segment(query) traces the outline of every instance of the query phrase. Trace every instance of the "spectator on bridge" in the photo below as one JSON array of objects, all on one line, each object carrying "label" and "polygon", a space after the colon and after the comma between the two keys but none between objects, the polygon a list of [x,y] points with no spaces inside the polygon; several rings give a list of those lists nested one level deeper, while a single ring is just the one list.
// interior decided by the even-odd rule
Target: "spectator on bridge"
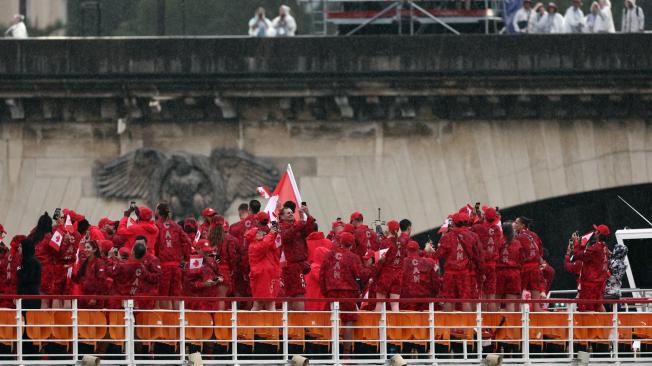
[{"label": "spectator on bridge", "polygon": [[265,11],[263,7],[258,7],[255,14],[253,18],[251,18],[248,24],[249,26],[249,36],[256,37],[266,37],[273,36],[273,30],[271,21],[265,16]]},{"label": "spectator on bridge", "polygon": [[567,10],[564,17],[565,33],[583,33],[586,24],[585,17],[581,9],[581,0],[572,0],[572,4]]},{"label": "spectator on bridge", "polygon": [[599,12],[600,8],[599,9],[599,5],[595,0],[591,5],[590,9],[590,13],[585,17],[585,22],[584,33],[595,33],[595,22]]},{"label": "spectator on bridge", "polygon": [[513,27],[516,33],[530,33],[531,28],[530,26],[532,18],[536,15],[532,8],[532,0],[524,0],[523,5],[516,13],[513,19]]},{"label": "spectator on bridge", "polygon": [[539,33],[564,33],[564,19],[558,12],[557,5],[553,2],[548,3],[548,12],[544,15],[541,18],[538,22],[538,27]]},{"label": "spectator on bridge", "polygon": [[608,0],[598,0],[599,9],[600,9],[596,17],[594,27],[594,33],[615,33],[615,28],[613,20],[610,1]]},{"label": "spectator on bridge", "polygon": [[535,5],[534,9],[534,13],[530,19],[528,25],[528,33],[543,33],[540,29],[540,24],[542,19],[547,13],[544,5],[540,2]]},{"label": "spectator on bridge", "polygon": [[12,21],[12,25],[4,32],[5,37],[22,39],[24,38],[28,38],[28,33],[24,22],[25,16],[20,14],[15,14]]},{"label": "spectator on bridge", "polygon": [[625,6],[622,13],[621,32],[626,33],[634,33],[643,32],[645,24],[644,13],[641,7],[636,5],[635,0],[625,0]]},{"label": "spectator on bridge", "polygon": [[290,13],[290,7],[286,5],[281,5],[279,10],[279,14],[272,22],[272,27],[274,31],[274,35],[280,37],[291,36],[295,36],[296,28],[297,28],[295,20]]}]

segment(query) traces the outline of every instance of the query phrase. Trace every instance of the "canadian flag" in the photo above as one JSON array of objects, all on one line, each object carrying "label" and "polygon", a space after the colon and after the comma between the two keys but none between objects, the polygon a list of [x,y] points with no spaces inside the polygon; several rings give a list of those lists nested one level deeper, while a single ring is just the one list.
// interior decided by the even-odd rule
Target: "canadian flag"
[{"label": "canadian flag", "polygon": [[591,232],[588,233],[581,237],[581,243],[583,246],[587,244],[593,235],[595,233],[591,231]]},{"label": "canadian flag", "polygon": [[449,218],[447,218],[440,227],[440,228],[438,231],[439,234],[443,234],[447,232],[448,230],[448,228],[451,222],[451,219]]},{"label": "canadian flag", "polygon": [[257,187],[257,191],[263,198],[268,199],[271,197],[271,194],[266,186],[259,186],[261,187]]},{"label": "canadian flag", "polygon": [[189,269],[198,269],[202,267],[203,261],[203,257],[201,256],[191,256],[190,258],[189,265]]},{"label": "canadian flag", "polygon": [[378,263],[380,259],[381,258],[386,254],[389,248],[385,248],[387,249],[382,249],[378,251],[377,250],[374,254],[375,263]]},{"label": "canadian flag", "polygon": [[59,251],[63,240],[63,236],[60,231],[57,230],[52,236],[50,241],[49,244],[51,247],[57,251]]},{"label": "canadian flag", "polygon": [[[298,209],[302,201],[300,193],[294,176],[290,164],[288,164],[286,172],[282,176],[273,193],[271,194],[264,211],[267,212],[270,217],[270,221],[278,221],[278,207],[287,201],[293,201],[296,205]],[[295,214],[297,221],[299,221],[299,216]]]}]

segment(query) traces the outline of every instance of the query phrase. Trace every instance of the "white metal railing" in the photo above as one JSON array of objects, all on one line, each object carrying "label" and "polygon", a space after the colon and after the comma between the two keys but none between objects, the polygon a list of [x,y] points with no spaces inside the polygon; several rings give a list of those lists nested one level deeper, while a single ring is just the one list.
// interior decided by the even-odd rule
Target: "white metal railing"
[{"label": "white metal railing", "polygon": [[[178,301],[178,310],[150,310],[134,308],[134,300],[126,300],[124,309],[81,309],[77,299],[72,300],[71,308],[25,310],[21,299],[16,299],[16,309],[0,309],[0,342],[3,346],[0,355],[0,365],[72,365],[85,354],[92,354],[113,365],[178,365],[183,363],[190,352],[201,351],[204,364],[213,365],[280,364],[298,353],[310,358],[312,364],[340,365],[344,362],[359,364],[382,364],[393,355],[399,353],[411,364],[476,364],[489,353],[507,355],[506,362],[518,363],[568,364],[579,350],[588,351],[595,361],[619,363],[636,362],[652,362],[652,312],[625,312],[614,306],[611,312],[577,312],[574,300],[552,299],[548,301],[570,303],[564,311],[532,312],[528,303],[518,300],[520,308],[517,312],[485,311],[482,304],[477,301],[473,312],[439,312],[440,302],[430,302],[425,311],[388,312],[384,306],[380,313],[360,311],[354,313],[342,311],[338,302],[333,302],[329,311],[289,311],[288,301],[282,301],[280,310],[256,312],[237,310],[238,301],[231,301],[231,310],[219,311],[188,310],[184,301]],[[626,299],[617,303],[650,304],[650,299]],[[341,317],[353,314],[358,316],[356,323],[342,322]],[[350,341],[344,338],[345,330],[352,330],[353,337]]]}]

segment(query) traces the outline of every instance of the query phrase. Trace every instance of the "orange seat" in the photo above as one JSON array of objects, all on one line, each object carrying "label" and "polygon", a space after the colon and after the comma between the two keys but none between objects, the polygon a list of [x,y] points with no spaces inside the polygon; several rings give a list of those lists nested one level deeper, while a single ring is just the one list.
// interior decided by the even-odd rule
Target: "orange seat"
[{"label": "orange seat", "polygon": [[[543,345],[545,343],[565,344],[568,339],[568,313],[564,312],[552,312],[548,313],[531,313],[529,323],[530,324],[529,337],[531,342],[540,341],[539,344]],[[547,337],[547,341],[543,339]]]},{"label": "orange seat", "polygon": [[52,329],[52,333],[51,337],[57,343],[68,346],[71,341],[73,337],[72,328],[72,311],[52,311],[53,324]]},{"label": "orange seat", "polygon": [[112,341],[112,343],[120,347],[124,347],[124,341],[126,336],[125,331],[125,321],[124,319],[125,315],[124,311],[116,310],[112,311],[107,311],[109,327],[108,328],[109,337]]},{"label": "orange seat", "polygon": [[211,339],[213,334],[213,320],[210,314],[205,312],[187,312],[185,315],[186,322],[185,337],[191,343],[196,344],[200,344]]},{"label": "orange seat", "polygon": [[163,325],[161,313],[148,311],[143,311],[135,313],[135,337],[145,344],[149,344],[157,340],[162,339],[162,334],[160,326]]},{"label": "orange seat", "polygon": [[177,312],[161,312],[161,319],[163,327],[160,330],[162,343],[164,343],[172,346],[176,346],[178,344],[175,340],[179,339],[180,335],[180,322],[179,318],[180,314]]},{"label": "orange seat", "polygon": [[496,340],[506,343],[518,343],[523,339],[522,334],[521,313],[503,313],[504,320],[503,324],[499,327],[496,332]]},{"label": "orange seat", "polygon": [[[354,339],[358,340],[363,343],[373,346],[377,347],[380,335],[378,325],[379,327],[380,313],[362,311],[358,314],[358,318],[354,332]],[[329,336],[330,339],[330,333]]]},{"label": "orange seat", "polygon": [[633,333],[637,338],[641,339],[641,343],[646,344],[652,344],[652,314],[648,313],[643,314],[638,314],[639,324],[633,329]]},{"label": "orange seat", "polygon": [[215,325],[214,332],[215,337],[221,345],[228,346],[232,339],[231,318],[232,316],[231,312],[217,312],[213,313],[214,327]]},{"label": "orange seat", "polygon": [[7,345],[11,345],[13,340],[15,342],[17,333],[16,324],[16,311],[6,310],[0,310],[0,343]]},{"label": "orange seat", "polygon": [[641,320],[639,315],[635,313],[618,313],[618,338],[619,342],[631,344],[634,336],[635,330],[641,324]]},{"label": "orange seat", "polygon": [[406,341],[414,341],[410,343],[425,345],[429,338],[429,312],[421,312],[419,313],[409,313],[405,314],[406,318],[405,328],[403,328],[403,339]]},{"label": "orange seat", "polygon": [[578,313],[574,315],[574,338],[577,342],[585,344],[592,341],[605,342],[609,342],[609,336],[612,326],[612,314],[608,313],[598,313],[593,312],[589,313]]},{"label": "orange seat", "polygon": [[42,342],[43,342],[50,338],[52,334],[52,325],[54,321],[52,311],[42,311],[34,310],[32,311],[27,311],[26,316],[26,324],[25,331],[27,335],[35,344],[40,346]]},{"label": "orange seat", "polygon": [[403,341],[404,326],[410,326],[408,314],[402,313],[387,313],[386,320],[387,318],[387,329],[386,334],[388,343],[402,347]]},{"label": "orange seat", "polygon": [[92,344],[94,345],[98,341],[105,338],[107,329],[107,321],[104,312],[98,311],[78,311],[78,332],[79,338],[82,343]]},{"label": "orange seat", "polygon": [[237,315],[237,336],[238,340],[243,341],[239,343],[246,344],[253,346],[254,344],[254,330],[253,326],[254,322],[254,318],[258,316],[258,312],[243,311],[239,311]]},{"label": "orange seat", "polygon": [[300,345],[303,347],[305,346],[305,342],[306,334],[305,330],[306,320],[310,318],[314,314],[310,313],[288,313],[288,338],[290,344]]},{"label": "orange seat", "polygon": [[254,334],[263,339],[261,342],[268,343],[274,345],[278,345],[278,341],[280,336],[279,329],[282,325],[282,313],[280,312],[263,311],[258,313],[258,316],[254,318]]},{"label": "orange seat", "polygon": [[[330,313],[318,312],[311,313],[305,318],[307,327],[306,330],[306,334],[315,339],[320,341],[313,343],[322,344],[328,344],[330,347],[330,341],[332,337],[331,317]],[[354,328],[354,335],[356,331]],[[354,324],[358,325],[359,323]]]}]

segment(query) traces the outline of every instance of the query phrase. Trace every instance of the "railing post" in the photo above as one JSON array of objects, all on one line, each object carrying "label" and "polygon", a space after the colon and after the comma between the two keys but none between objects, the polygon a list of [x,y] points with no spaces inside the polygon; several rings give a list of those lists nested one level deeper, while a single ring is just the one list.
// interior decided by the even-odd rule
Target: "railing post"
[{"label": "railing post", "polygon": [[481,302],[477,302],[476,305],[476,336],[478,359],[482,360],[482,306]]},{"label": "railing post", "polygon": [[22,364],[23,360],[23,330],[22,307],[22,299],[18,298],[16,301],[16,336],[17,340],[16,349],[17,360],[18,364]]},{"label": "railing post", "polygon": [[135,362],[134,332],[134,322],[135,324],[134,315],[134,303],[133,299],[128,299],[125,303],[125,327],[126,343],[125,347],[127,351],[126,359],[127,365],[132,366]]},{"label": "railing post", "polygon": [[237,305],[237,301],[232,301],[231,306],[231,329],[232,333],[231,346],[232,360],[235,366],[237,364],[238,359],[237,340],[237,310],[238,310]]},{"label": "railing post", "polygon": [[180,333],[179,331],[180,339],[180,347],[179,351],[180,355],[180,361],[182,365],[186,358],[186,342],[185,338],[186,330],[185,304],[185,299],[179,302],[179,319]]},{"label": "railing post", "polygon": [[379,323],[379,329],[380,341],[379,339],[381,361],[386,363],[387,357],[387,309],[386,311],[387,303],[382,301],[383,306],[381,307],[381,311]]},{"label": "railing post", "polygon": [[289,344],[288,337],[289,339],[288,324],[288,302],[284,301],[282,304],[282,340],[283,356],[283,360],[289,360]]},{"label": "railing post", "polygon": [[340,365],[339,354],[339,302],[333,302],[331,306],[331,320],[332,330],[331,334],[332,348],[332,356],[334,365]]},{"label": "railing post", "polygon": [[613,355],[617,360],[619,357],[618,345],[619,343],[619,329],[618,304],[614,303],[613,305],[612,303],[613,308],[612,323],[612,331],[614,332],[614,336],[612,342]]},{"label": "railing post", "polygon": [[[78,299],[72,299],[72,311],[71,315],[72,327],[72,352],[74,359],[75,365],[79,359],[79,354],[78,356],[79,351],[78,332]],[[60,309],[55,309],[56,311]]]},{"label": "railing post", "polygon": [[569,359],[572,361],[574,357],[574,312],[576,304],[574,303],[570,303],[568,307],[568,324],[569,346],[568,345],[569,352]]},{"label": "railing post", "polygon": [[521,308],[522,310],[522,320],[521,318],[522,328],[523,356],[525,361],[525,365],[530,365],[529,335],[529,321],[530,309],[528,303],[524,303]]},{"label": "railing post", "polygon": [[429,349],[430,358],[435,366],[436,365],[435,356],[435,319],[434,306],[434,302],[430,302],[429,305],[429,343],[430,351]]}]

